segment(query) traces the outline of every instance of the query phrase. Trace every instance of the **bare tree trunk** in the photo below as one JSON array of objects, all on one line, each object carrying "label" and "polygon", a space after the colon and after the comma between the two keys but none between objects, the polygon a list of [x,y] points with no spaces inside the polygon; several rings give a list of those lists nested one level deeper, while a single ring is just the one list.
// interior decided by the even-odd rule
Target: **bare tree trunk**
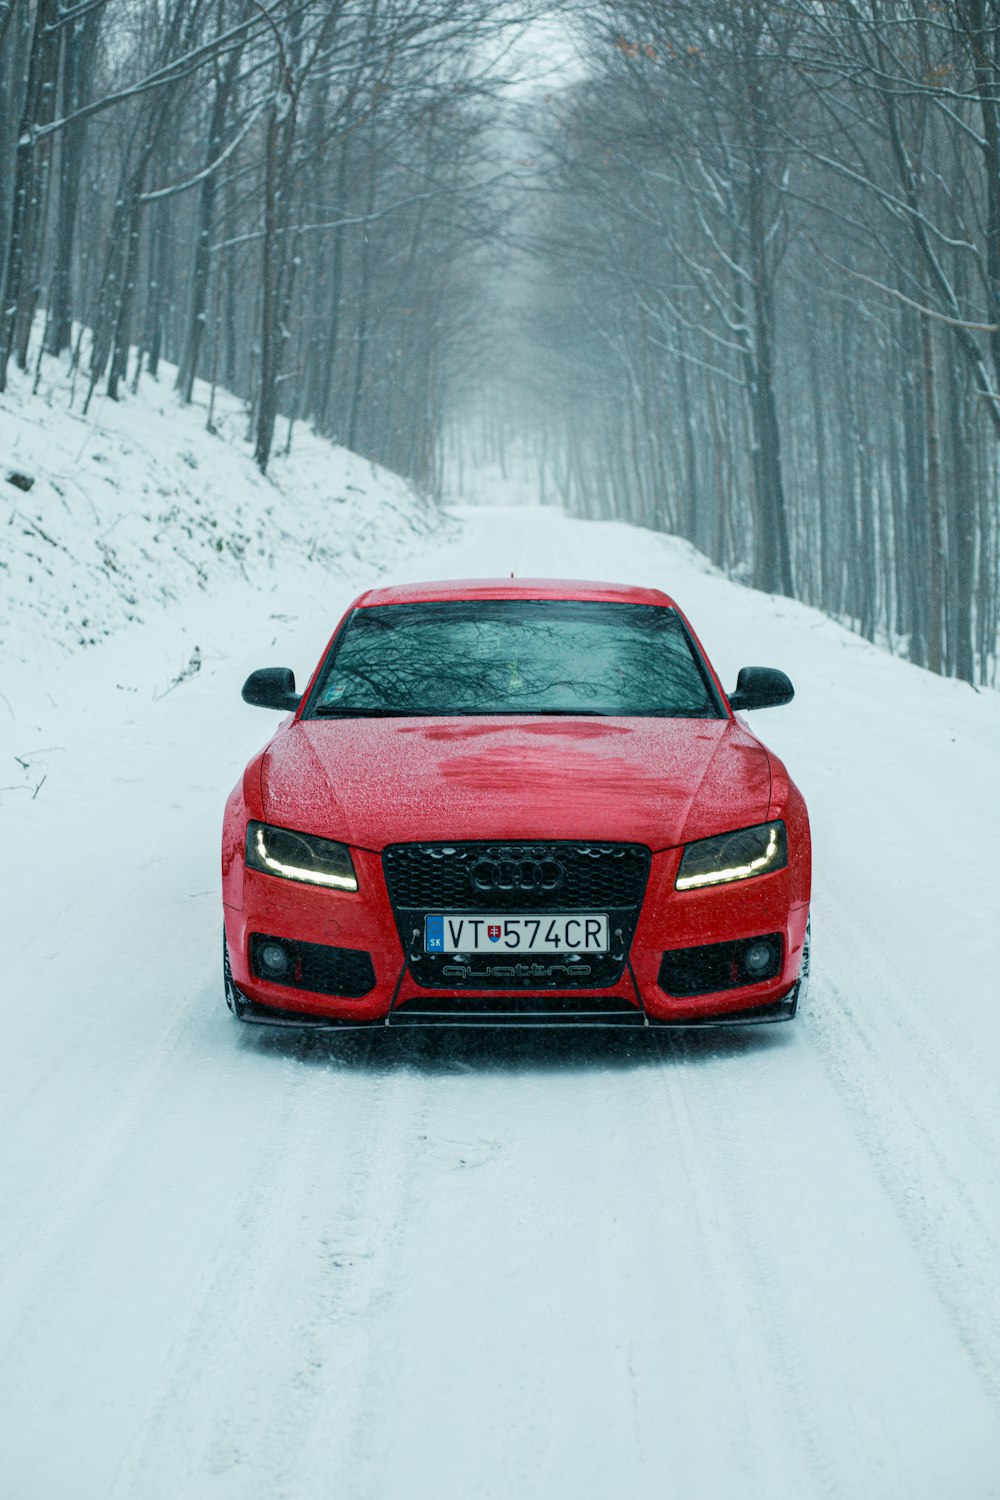
[{"label": "bare tree trunk", "polygon": [[808,345],[808,362],[813,423],[818,524],[813,540],[816,553],[816,570],[819,600],[825,602],[829,594],[830,536],[830,503],[828,490],[827,453],[824,392],[820,376],[816,339],[810,339]]},{"label": "bare tree trunk", "polygon": [[[83,167],[87,122],[77,119],[64,128],[59,143],[59,190],[47,346],[49,353],[58,354],[69,348],[72,336],[72,274],[81,174]],[[63,48],[61,108],[64,115],[70,115],[81,106],[90,85],[102,10],[95,9],[66,24]]]},{"label": "bare tree trunk", "polygon": [[751,396],[756,464],[760,489],[758,497],[762,530],[755,553],[755,577],[760,587],[770,592],[792,595],[793,589],[781,455],[780,430],[775,393],[774,310],[773,274],[767,247],[767,228],[764,215],[764,141],[760,141],[750,164],[749,211],[750,256],[753,278],[754,339]]},{"label": "bare tree trunk", "polygon": [[0,392],[6,387],[7,366],[16,343],[22,369],[26,364],[26,324],[29,329],[37,294],[36,283],[37,263],[41,246],[41,179],[50,155],[50,137],[36,147],[35,132],[54,117],[60,32],[57,27],[59,0],[38,0],[29,54],[25,100],[19,124],[15,158],[13,197],[0,305]]},{"label": "bare tree trunk", "polygon": [[254,459],[262,473],[266,472],[272,447],[278,402],[278,388],[283,342],[278,324],[282,301],[286,251],[285,239],[291,194],[288,172],[294,127],[294,110],[290,93],[277,94],[269,112],[265,160],[264,209],[264,227],[261,280],[260,365]]},{"label": "bare tree trunk", "polygon": [[371,267],[370,221],[374,208],[376,189],[377,165],[374,159],[370,165],[366,209],[366,217],[362,232],[360,264],[359,317],[356,329],[356,344],[354,370],[346,440],[347,447],[353,449],[356,441],[361,410],[370,306],[369,294]]},{"label": "bare tree trunk", "polygon": [[221,72],[217,73],[206,149],[205,176],[202,181],[199,192],[196,239],[190,280],[191,295],[187,332],[175,384],[183,402],[190,404],[204,335],[210,266],[210,244],[217,184],[217,173],[212,167],[220,154],[229,104],[238,74],[242,55],[242,47],[230,49]]},{"label": "bare tree trunk", "polygon": [[330,273],[329,314],[324,350],[318,384],[317,409],[322,431],[335,433],[340,429],[331,410],[331,397],[335,364],[339,353],[344,270],[344,218],[346,207],[346,189],[351,137],[346,136],[341,144],[336,183],[334,210],[339,217],[333,232]]},{"label": "bare tree trunk", "polygon": [[974,621],[975,613],[973,591],[976,546],[977,488],[974,466],[975,446],[969,443],[965,393],[959,370],[952,364],[949,368],[949,420],[951,432],[951,472],[949,488],[949,550],[954,552],[954,603],[953,624],[949,634],[949,656],[956,675],[969,683],[975,682]]},{"label": "bare tree trunk", "polygon": [[933,338],[930,320],[924,317],[920,319],[925,436],[926,448],[928,556],[928,618],[927,665],[931,671],[940,674],[942,670],[942,644],[941,635],[942,601],[941,501],[942,483]]}]

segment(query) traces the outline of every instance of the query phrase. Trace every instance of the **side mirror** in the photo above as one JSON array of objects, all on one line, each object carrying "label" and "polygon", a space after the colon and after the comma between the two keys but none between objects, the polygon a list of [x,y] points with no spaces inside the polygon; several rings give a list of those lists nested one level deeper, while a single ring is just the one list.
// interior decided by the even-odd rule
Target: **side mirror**
[{"label": "side mirror", "polygon": [[294,672],[288,668],[264,668],[252,672],[244,684],[242,691],[243,700],[250,705],[286,711],[294,711],[300,703],[300,696],[296,694]]},{"label": "side mirror", "polygon": [[780,670],[763,667],[745,667],[739,670],[736,688],[729,698],[731,708],[735,711],[741,711],[782,705],[791,701],[794,696],[794,689],[788,677]]}]

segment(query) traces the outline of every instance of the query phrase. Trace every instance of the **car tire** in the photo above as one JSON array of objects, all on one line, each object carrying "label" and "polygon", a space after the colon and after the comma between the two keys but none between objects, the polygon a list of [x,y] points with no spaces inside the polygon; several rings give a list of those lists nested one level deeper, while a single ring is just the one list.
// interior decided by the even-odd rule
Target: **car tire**
[{"label": "car tire", "polygon": [[811,968],[811,914],[807,920],[806,932],[803,943],[803,949],[800,967],[798,984],[797,1007],[804,1001],[808,993]]},{"label": "car tire", "polygon": [[227,940],[224,931],[223,938],[223,973],[225,1002],[227,1007],[236,1020],[242,1021],[244,1017],[244,999],[233,980]]}]

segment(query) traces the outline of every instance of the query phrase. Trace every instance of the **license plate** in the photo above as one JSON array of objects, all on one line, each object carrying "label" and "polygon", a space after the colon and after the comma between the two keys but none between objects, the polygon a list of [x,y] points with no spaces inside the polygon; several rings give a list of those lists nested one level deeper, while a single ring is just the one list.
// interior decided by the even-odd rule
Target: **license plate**
[{"label": "license plate", "polygon": [[515,951],[523,953],[604,953],[609,949],[607,914],[582,913],[566,916],[533,915],[503,916],[456,914],[427,916],[425,920],[425,951],[429,953],[462,953],[479,954],[500,951]]}]

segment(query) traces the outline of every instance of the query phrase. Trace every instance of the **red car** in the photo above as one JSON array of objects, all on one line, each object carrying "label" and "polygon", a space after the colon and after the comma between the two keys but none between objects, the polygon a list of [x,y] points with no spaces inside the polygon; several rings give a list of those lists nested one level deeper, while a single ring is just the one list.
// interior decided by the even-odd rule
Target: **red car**
[{"label": "red car", "polygon": [[680,608],[658,590],[599,583],[501,579],[371,589],[347,610],[301,698],[288,668],[257,670],[243,687],[246,702],[288,712],[270,743],[251,761],[227,802],[222,848],[226,1002],[240,1020],[292,1025],[553,1024],[695,1025],[776,1021],[793,1017],[808,973],[810,832],[804,800],[779,761],[732,712],[786,703],[794,694],[788,678],[773,669],[745,667],[728,698]]}]

